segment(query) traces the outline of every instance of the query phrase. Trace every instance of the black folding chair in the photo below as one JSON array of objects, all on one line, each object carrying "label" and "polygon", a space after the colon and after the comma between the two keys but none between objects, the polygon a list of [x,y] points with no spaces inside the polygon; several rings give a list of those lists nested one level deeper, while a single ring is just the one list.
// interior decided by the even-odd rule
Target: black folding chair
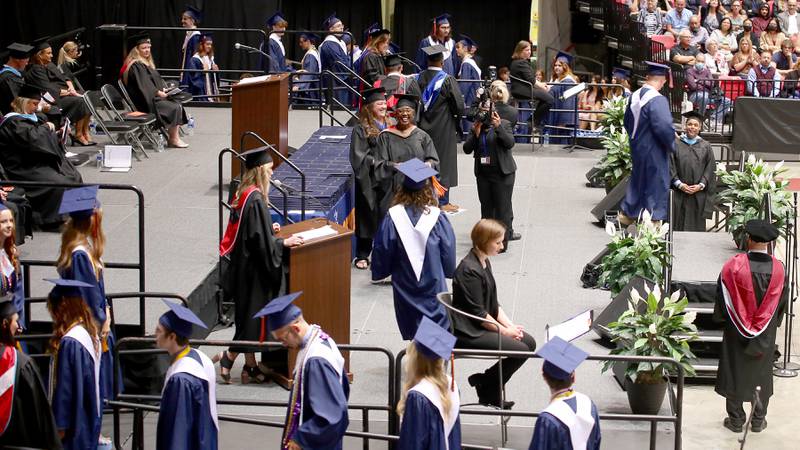
[{"label": "black folding chair", "polygon": [[119,144],[118,140],[114,135],[120,135],[124,137],[126,143],[132,146],[137,160],[140,160],[138,152],[149,158],[140,139],[138,137],[141,131],[140,124],[129,121],[119,120],[113,116],[106,106],[102,99],[101,94],[96,91],[86,91],[83,96],[84,101],[89,109],[97,124],[109,138],[113,144]]}]

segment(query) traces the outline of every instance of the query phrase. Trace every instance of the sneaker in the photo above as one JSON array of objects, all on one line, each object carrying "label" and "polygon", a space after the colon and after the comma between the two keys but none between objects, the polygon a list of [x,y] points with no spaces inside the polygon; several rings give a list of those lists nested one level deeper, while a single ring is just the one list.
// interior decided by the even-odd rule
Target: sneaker
[{"label": "sneaker", "polygon": [[764,419],[760,422],[752,422],[751,424],[751,428],[752,432],[757,433],[761,432],[762,431],[767,427],[767,423],[766,419]]},{"label": "sneaker", "polygon": [[516,241],[521,239],[521,234],[517,232],[512,232],[508,239],[510,241]]},{"label": "sneaker", "polygon": [[730,417],[728,417],[724,419],[723,424],[724,427],[736,433],[742,432],[743,429],[742,424],[735,424]]}]

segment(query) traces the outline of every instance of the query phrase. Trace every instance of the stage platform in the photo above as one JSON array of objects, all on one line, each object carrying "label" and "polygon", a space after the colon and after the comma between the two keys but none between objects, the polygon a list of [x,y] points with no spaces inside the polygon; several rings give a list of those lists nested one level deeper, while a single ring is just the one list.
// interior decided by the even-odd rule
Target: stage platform
[{"label": "stage platform", "polygon": [[673,263],[672,280],[689,281],[716,281],[722,267],[729,258],[739,252],[732,238],[731,233],[724,232],[673,232]]}]

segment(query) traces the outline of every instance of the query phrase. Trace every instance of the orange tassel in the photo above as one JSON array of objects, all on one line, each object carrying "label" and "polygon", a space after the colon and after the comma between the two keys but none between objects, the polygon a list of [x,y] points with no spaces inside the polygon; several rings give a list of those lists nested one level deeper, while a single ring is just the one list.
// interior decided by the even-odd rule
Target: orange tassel
[{"label": "orange tassel", "polygon": [[450,360],[451,366],[451,392],[454,392],[454,356],[451,352]]},{"label": "orange tassel", "polygon": [[265,319],[264,317],[261,317],[260,326],[260,331],[259,342],[263,343],[264,342],[266,338]]},{"label": "orange tassel", "polygon": [[102,353],[104,353],[108,351],[109,349],[107,337],[103,337],[105,338],[102,338]]},{"label": "orange tassel", "polygon": [[439,197],[443,196],[448,189],[443,186],[435,177],[431,177],[431,183],[438,196]]}]

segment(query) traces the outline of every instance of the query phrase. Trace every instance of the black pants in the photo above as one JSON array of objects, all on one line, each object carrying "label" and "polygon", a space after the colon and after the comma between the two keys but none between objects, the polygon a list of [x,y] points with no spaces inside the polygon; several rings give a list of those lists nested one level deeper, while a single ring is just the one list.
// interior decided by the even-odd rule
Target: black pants
[{"label": "black pants", "polygon": [[[743,407],[743,402],[727,399],[726,400],[726,411],[733,425],[740,426],[746,422],[747,416]],[[753,414],[752,423],[754,425],[758,425],[762,424],[766,416],[769,401],[769,397],[761,400],[761,408],[756,408]]]},{"label": "black pants", "polygon": [[508,239],[513,232],[513,218],[512,197],[515,180],[515,173],[504,175],[497,168],[480,169],[476,177],[479,200],[481,205],[481,218],[497,220],[506,227],[506,234],[504,238],[504,248],[507,247]]},{"label": "black pants", "polygon": [[533,86],[532,93],[532,98],[536,105],[533,115],[533,121],[534,125],[539,126],[554,104],[554,98],[548,91]]},{"label": "black pants", "polygon": [[[502,385],[505,385],[511,377],[525,362],[529,358],[520,358],[506,357],[483,372],[483,379],[486,383],[485,386],[491,386],[491,388],[487,388],[487,392],[492,393],[497,392],[499,396],[499,372],[502,364]],[[473,338],[459,335],[457,341],[456,347],[461,348],[474,349],[497,350],[498,346],[497,333],[487,331],[479,337]],[[536,349],[536,343],[533,337],[527,333],[523,331],[523,337],[521,341],[505,336],[501,336],[501,347],[502,351],[520,351],[531,352]]]}]

